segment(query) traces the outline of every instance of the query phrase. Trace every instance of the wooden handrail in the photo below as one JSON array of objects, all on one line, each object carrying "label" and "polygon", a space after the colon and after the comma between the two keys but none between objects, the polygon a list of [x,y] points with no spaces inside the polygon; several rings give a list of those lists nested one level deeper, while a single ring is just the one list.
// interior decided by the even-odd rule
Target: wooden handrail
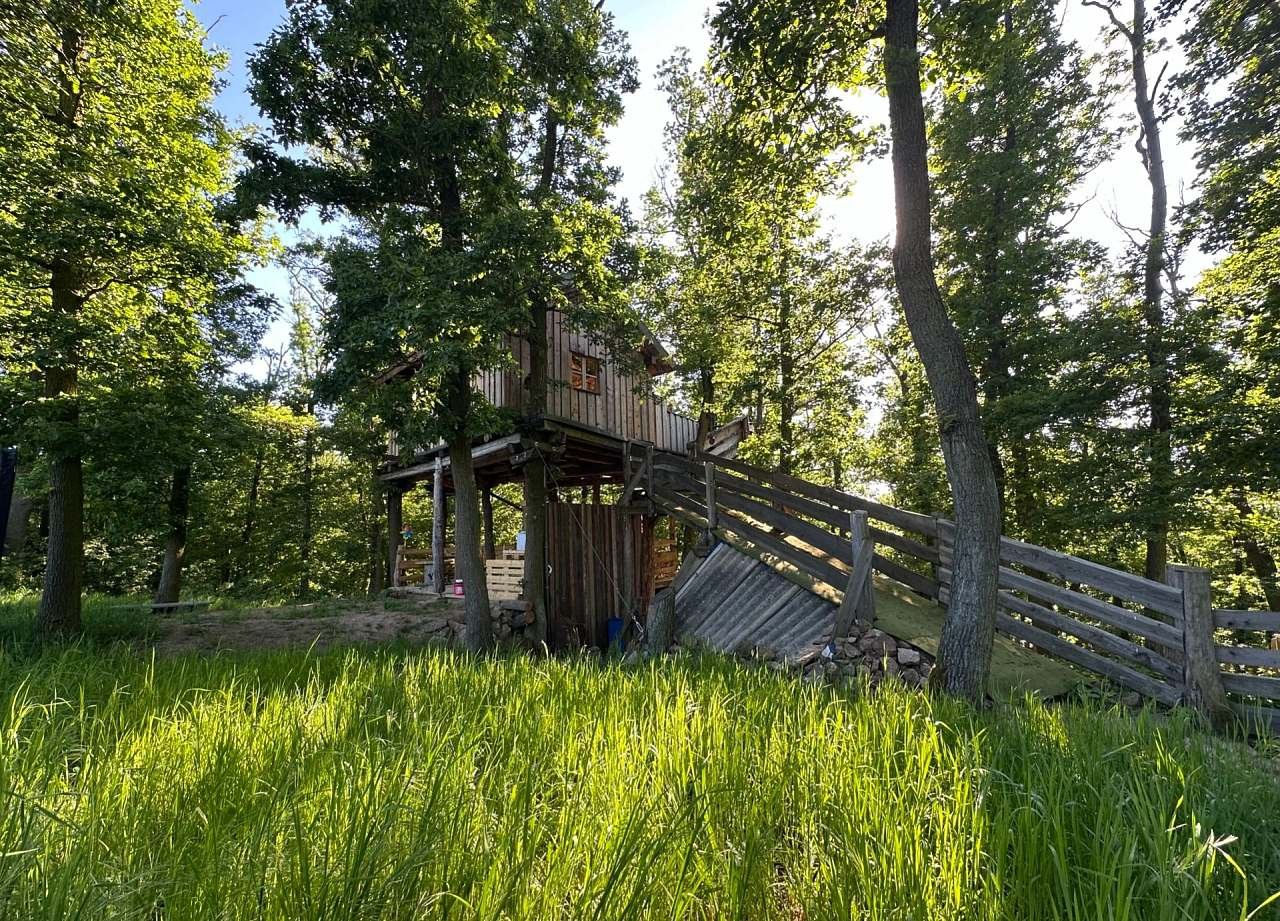
[{"label": "wooden handrail", "polygon": [[[1073,555],[1002,536],[998,602],[997,630],[1168,705],[1188,697],[1199,705],[1215,685],[1221,662],[1220,687],[1237,694],[1280,700],[1280,678],[1239,671],[1240,667],[1280,669],[1280,650],[1214,644],[1198,635],[1192,643],[1186,636],[1185,590]],[[933,568],[936,580],[877,552],[870,555],[874,570],[944,604],[948,601],[955,523],[943,518],[912,512],[732,459],[700,454],[686,458],[659,452],[653,459],[648,490],[660,507],[697,528],[744,539],[838,591],[850,592],[848,568],[854,563],[849,514],[859,512],[884,526],[867,528],[866,539]],[[1209,618],[1218,629],[1280,633],[1280,612],[1217,610],[1209,614],[1202,598],[1196,598],[1197,631],[1204,631]],[[1249,708],[1249,717],[1280,722],[1280,710]],[[1179,657],[1189,653],[1197,658],[1194,669]],[[1120,599],[1142,609],[1133,611],[1112,599]]]}]

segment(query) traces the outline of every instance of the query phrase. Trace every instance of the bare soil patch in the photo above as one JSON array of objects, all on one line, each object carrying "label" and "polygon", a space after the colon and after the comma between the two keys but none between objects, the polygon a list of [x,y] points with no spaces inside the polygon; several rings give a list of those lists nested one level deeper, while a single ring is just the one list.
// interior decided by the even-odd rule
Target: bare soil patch
[{"label": "bare soil patch", "polygon": [[353,645],[448,643],[462,615],[460,603],[434,598],[426,599],[408,598],[350,601],[339,599],[311,604],[237,610],[219,610],[176,619],[159,627],[154,648],[162,655],[202,652]]}]

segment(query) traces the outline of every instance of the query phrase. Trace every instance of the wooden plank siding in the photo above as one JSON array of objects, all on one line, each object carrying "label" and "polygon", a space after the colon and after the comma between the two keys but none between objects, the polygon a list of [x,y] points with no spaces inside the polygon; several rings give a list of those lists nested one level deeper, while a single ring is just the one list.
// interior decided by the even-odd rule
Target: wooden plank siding
[{"label": "wooden plank siding", "polygon": [[[672,410],[652,393],[652,381],[643,368],[633,371],[623,368],[598,341],[572,329],[562,311],[550,311],[547,320],[548,350],[548,389],[547,414],[549,418],[570,422],[611,435],[625,441],[651,442],[660,450],[683,454],[696,437],[697,421]],[[523,404],[523,380],[529,369],[529,345],[523,338],[511,337],[509,341],[513,362],[505,367],[486,370],[476,375],[474,388],[496,407],[520,411]],[[600,394],[571,388],[570,356],[575,352],[596,358],[600,363]]]},{"label": "wooden plank siding", "polygon": [[[654,575],[654,519],[629,513],[615,505],[556,502],[549,505],[547,552],[549,625],[553,648],[564,649],[586,645],[604,649],[607,638],[607,622],[611,617],[626,618],[630,602],[633,611],[644,611],[652,595]],[[625,530],[630,529],[637,562],[628,588],[624,563]]]}]

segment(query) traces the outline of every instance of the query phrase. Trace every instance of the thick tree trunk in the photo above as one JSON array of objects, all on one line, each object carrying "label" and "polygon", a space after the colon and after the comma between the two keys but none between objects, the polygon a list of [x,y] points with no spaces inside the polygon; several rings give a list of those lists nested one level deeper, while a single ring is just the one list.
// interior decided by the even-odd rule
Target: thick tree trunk
[{"label": "thick tree trunk", "polygon": [[[479,496],[471,453],[470,439],[464,430],[456,429],[449,439],[450,466],[455,498],[455,563],[458,577],[463,582],[465,597],[465,627],[464,642],[467,649],[479,653],[489,648],[493,642],[491,615],[485,575],[485,566],[480,549],[481,534]],[[456,420],[468,419],[471,396],[470,374],[458,371],[448,384],[451,415]]]},{"label": "thick tree trunk", "polygon": [[[525,546],[523,594],[533,610],[532,637],[545,644],[549,638],[549,618],[547,608],[546,550],[548,526],[547,464],[539,452],[526,465],[524,472],[524,520]],[[547,409],[548,381],[547,301],[540,295],[534,295],[531,304],[526,333],[530,349],[530,372],[526,379],[525,414],[530,434],[536,439]],[[541,171],[535,197],[541,201],[551,194],[556,173],[559,142],[559,121],[549,102],[545,114],[541,153]]]},{"label": "thick tree trunk", "polygon": [[[546,574],[546,548],[548,524],[548,496],[545,459],[536,452],[524,468],[524,518],[525,546],[523,595],[531,604],[533,617],[532,634],[535,641],[544,643],[549,640]],[[548,347],[546,331],[547,312],[545,302],[539,301],[532,306],[528,333],[530,352],[530,372],[527,379],[525,415],[530,424],[530,430],[536,438],[540,421],[546,412],[548,380]]]},{"label": "thick tree trunk", "polygon": [[75,318],[83,303],[83,297],[78,293],[75,270],[68,264],[60,261],[52,270],[50,279],[51,301],[58,321],[65,325],[63,363],[46,368],[44,394],[48,403],[53,438],[47,448],[50,481],[47,556],[42,595],[35,622],[35,634],[41,638],[79,633],[82,629],[81,600],[83,573],[83,490],[78,393],[77,350],[74,331]]},{"label": "thick tree trunk", "polygon": [[958,333],[947,312],[936,283],[931,248],[931,224],[926,132],[919,71],[917,0],[888,0],[885,33],[885,65],[889,102],[897,229],[893,257],[896,283],[912,339],[923,361],[938,415],[942,450],[955,506],[956,530],[950,597],[932,682],[941,691],[980,702],[985,695],[994,631],[998,563],[999,503],[978,407],[975,383]]},{"label": "thick tree trunk", "polygon": [[180,595],[186,544],[190,494],[191,465],[184,465],[174,469],[171,481],[171,488],[168,506],[168,530],[165,543],[161,574],[155,597],[155,603],[173,603],[178,601]]},{"label": "thick tree trunk", "polygon": [[50,459],[49,467],[50,494],[49,499],[49,530],[42,596],[35,621],[36,634],[40,637],[75,634],[81,631],[81,598],[83,574],[83,491],[81,459],[77,453]]}]

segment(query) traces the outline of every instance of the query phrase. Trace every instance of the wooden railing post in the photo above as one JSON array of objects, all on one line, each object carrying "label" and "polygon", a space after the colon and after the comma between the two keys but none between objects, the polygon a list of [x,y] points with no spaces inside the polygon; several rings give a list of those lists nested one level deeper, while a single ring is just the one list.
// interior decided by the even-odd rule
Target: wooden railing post
[{"label": "wooden railing post", "polygon": [[874,544],[869,531],[869,514],[862,509],[850,513],[850,528],[852,556],[852,568],[842,601],[836,615],[832,639],[837,640],[847,636],[855,623],[868,628],[875,620],[873,580]]},{"label": "wooden railing post", "polygon": [[399,587],[399,555],[402,538],[401,534],[403,527],[402,519],[403,497],[403,491],[397,488],[392,488],[388,491],[387,500],[387,518],[388,538],[387,542],[388,554],[387,564],[388,572],[387,584],[392,587]]},{"label": "wooden railing post", "polygon": [[1171,564],[1166,569],[1166,582],[1182,593],[1182,607],[1180,629],[1182,640],[1183,698],[1185,704],[1201,712],[1214,725],[1222,725],[1230,719],[1231,714],[1214,649],[1213,633],[1214,629],[1209,570],[1199,567]]},{"label": "wooden railing post", "polygon": [[704,463],[705,485],[705,493],[707,512],[707,544],[714,544],[715,538],[714,532],[718,526],[718,514],[715,475],[715,464],[709,461]]},{"label": "wooden railing post", "polygon": [[[940,564],[934,569],[935,580],[938,585],[938,602],[944,606],[949,603],[950,579],[949,573],[952,569],[954,560],[954,524],[941,513],[934,513],[934,518],[937,535],[936,544]],[[944,578],[944,569],[948,575]]]}]

